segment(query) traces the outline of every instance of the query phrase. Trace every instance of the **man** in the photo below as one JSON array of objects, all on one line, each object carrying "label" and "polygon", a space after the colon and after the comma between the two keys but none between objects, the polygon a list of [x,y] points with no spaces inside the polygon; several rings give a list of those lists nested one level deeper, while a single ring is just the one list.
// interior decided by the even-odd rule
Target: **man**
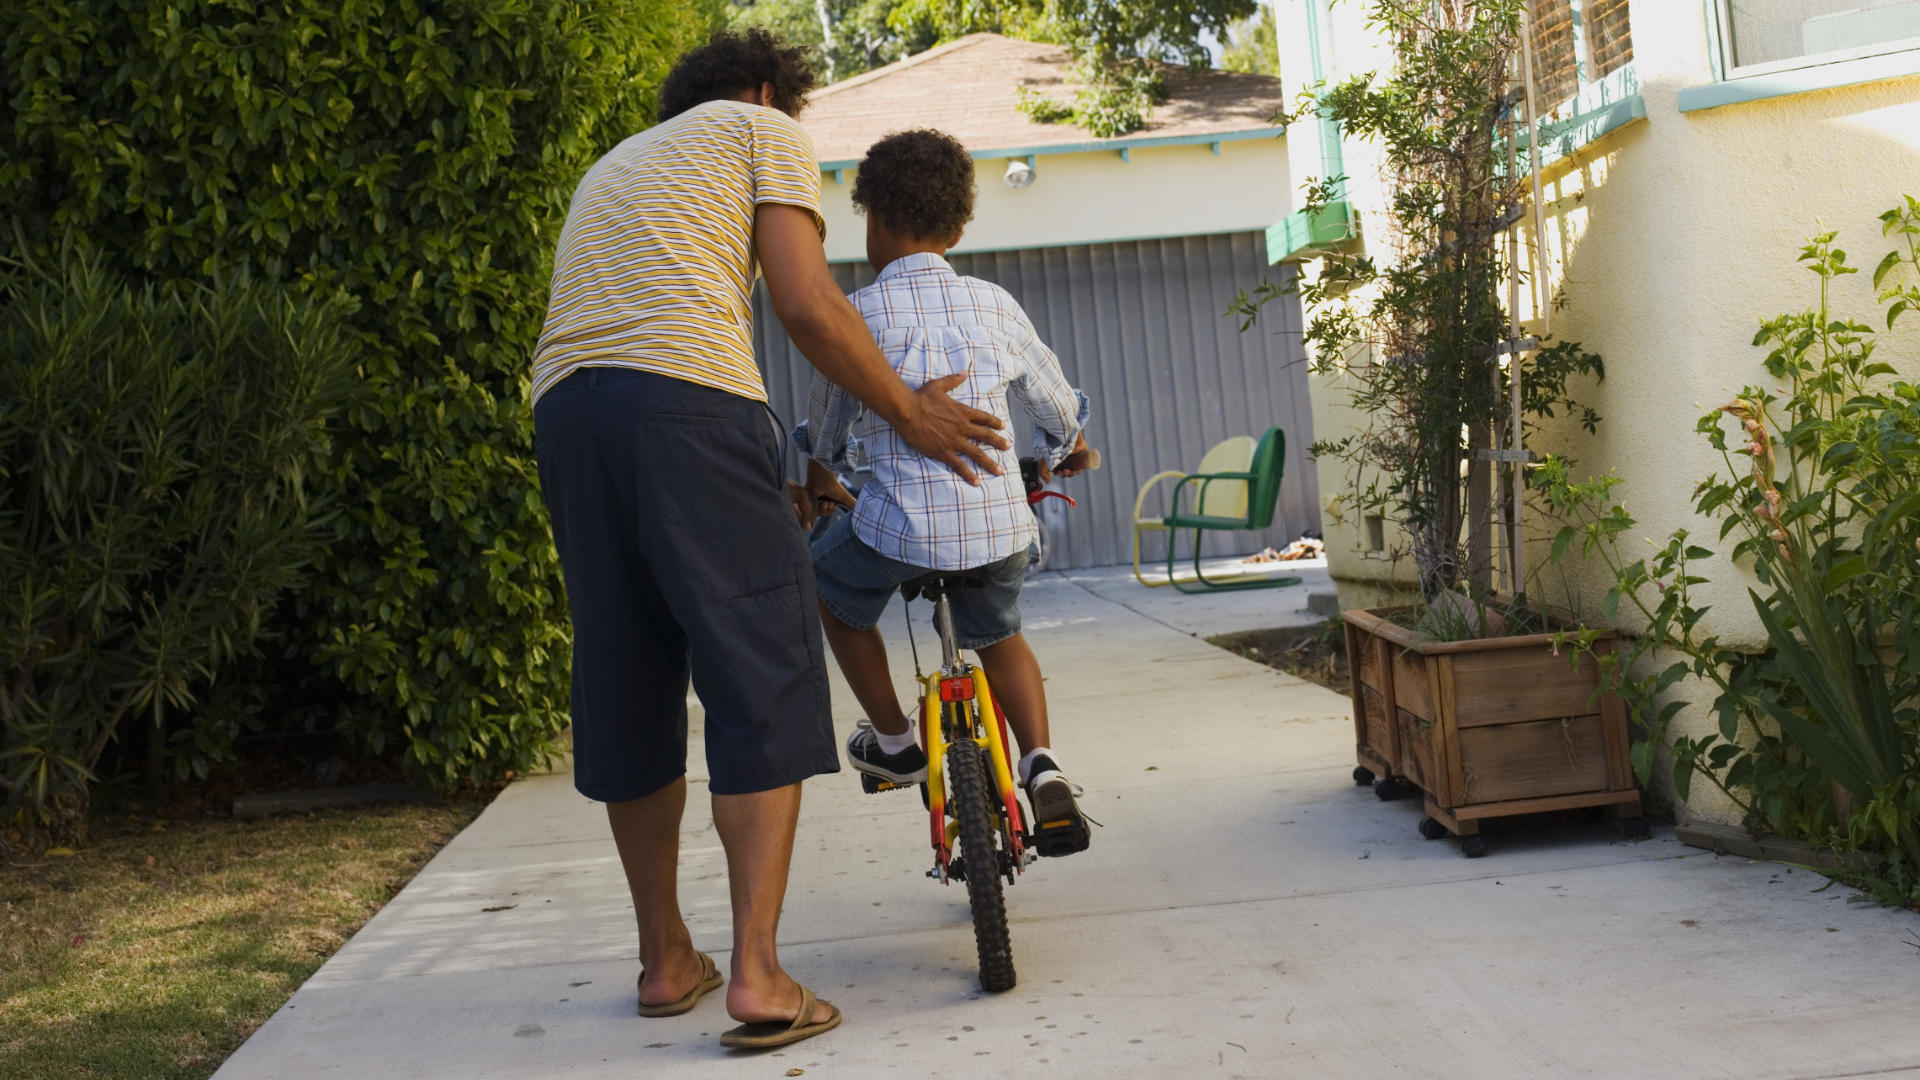
[{"label": "man", "polygon": [[686,689],[690,677],[704,707],[713,816],[727,856],[734,925],[727,1012],[742,1024],[721,1037],[728,1046],[781,1045],[837,1026],[840,1012],[802,988],[781,967],[774,947],[804,778],[837,769],[813,577],[790,491],[781,473],[783,433],[772,419],[752,352],[751,290],[757,261],[780,322],[810,363],[899,430],[910,445],[974,481],[968,458],[999,474],[983,443],[1005,450],[998,419],[947,397],[964,373],[911,392],[894,372],[828,271],[822,243],[817,160],[796,116],[814,79],[801,51],[760,30],[720,36],[683,56],[663,86],[659,124],[610,151],[580,182],[558,243],[548,317],[535,354],[533,380],[539,471],[569,594],[574,630],[573,719],[576,787],[604,803],[634,900],[640,943],[639,1013],[677,1016],[723,982],[709,958],[693,949],[678,905],[675,868],[685,799]]}]

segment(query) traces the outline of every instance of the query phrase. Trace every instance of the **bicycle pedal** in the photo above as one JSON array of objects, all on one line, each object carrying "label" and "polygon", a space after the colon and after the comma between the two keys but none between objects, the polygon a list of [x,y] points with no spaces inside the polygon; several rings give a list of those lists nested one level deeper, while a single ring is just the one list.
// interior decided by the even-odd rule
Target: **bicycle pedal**
[{"label": "bicycle pedal", "polygon": [[1029,849],[1044,857],[1058,857],[1079,853],[1090,848],[1091,832],[1084,823],[1068,820],[1047,824],[1029,833],[1026,841]]}]

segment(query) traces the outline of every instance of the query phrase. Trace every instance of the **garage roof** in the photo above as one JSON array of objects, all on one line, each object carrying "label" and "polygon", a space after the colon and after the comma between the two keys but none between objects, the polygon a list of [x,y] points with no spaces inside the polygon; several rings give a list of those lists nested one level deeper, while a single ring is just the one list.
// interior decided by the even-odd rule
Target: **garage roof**
[{"label": "garage roof", "polygon": [[1065,79],[1070,57],[1066,47],[1028,42],[986,33],[969,36],[815,91],[800,119],[811,134],[824,170],[856,165],[871,144],[888,133],[912,127],[935,127],[960,139],[976,157],[999,157],[1215,141],[1279,134],[1273,119],[1285,102],[1280,79],[1218,70],[1194,75],[1176,68],[1167,76],[1168,99],[1151,110],[1146,127],[1121,138],[1099,139],[1071,123],[1043,124],[1029,120],[1016,108],[1020,86],[1069,102],[1075,88]]}]

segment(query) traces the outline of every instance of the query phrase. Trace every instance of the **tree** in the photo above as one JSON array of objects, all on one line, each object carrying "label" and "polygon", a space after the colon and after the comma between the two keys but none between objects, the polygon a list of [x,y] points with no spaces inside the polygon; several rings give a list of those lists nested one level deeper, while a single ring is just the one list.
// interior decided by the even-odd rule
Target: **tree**
[{"label": "tree", "polygon": [[[1477,512],[1475,487],[1488,485],[1487,451],[1511,419],[1512,367],[1501,360],[1518,346],[1501,292],[1516,270],[1502,240],[1530,192],[1504,158],[1515,126],[1502,107],[1515,78],[1524,0],[1372,0],[1367,21],[1394,48],[1391,70],[1358,74],[1316,93],[1322,116],[1380,149],[1389,204],[1369,230],[1368,246],[1387,259],[1330,251],[1318,276],[1297,286],[1309,318],[1304,337],[1317,371],[1344,388],[1363,425],[1352,434],[1315,444],[1314,455],[1346,463],[1354,509],[1397,523],[1408,535],[1422,594],[1429,600],[1464,589],[1484,596],[1493,570],[1485,537],[1490,517],[1512,522],[1520,509],[1508,504]],[[1521,385],[1523,423],[1538,422],[1564,409],[1591,431],[1600,417],[1565,397],[1569,379],[1604,373],[1600,359],[1571,341],[1531,351]],[[1311,219],[1344,193],[1345,177],[1322,177],[1308,184],[1304,209]],[[1232,306],[1250,322],[1263,302],[1295,290],[1291,283],[1264,285]]]},{"label": "tree", "polygon": [[1277,30],[1272,7],[1264,2],[1257,16],[1242,20],[1220,39],[1223,46],[1222,67],[1229,71],[1272,76],[1279,76]]},{"label": "tree", "polygon": [[809,49],[824,83],[839,81],[895,61],[939,44],[942,39],[927,25],[890,26],[889,18],[899,5],[899,0],[734,0],[730,20],[734,28],[763,27]]}]

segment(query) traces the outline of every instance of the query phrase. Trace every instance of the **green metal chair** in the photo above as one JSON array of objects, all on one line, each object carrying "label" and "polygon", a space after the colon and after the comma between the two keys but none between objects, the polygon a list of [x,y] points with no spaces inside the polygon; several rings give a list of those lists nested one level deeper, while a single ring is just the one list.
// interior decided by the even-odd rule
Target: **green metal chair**
[{"label": "green metal chair", "polygon": [[[1201,555],[1203,534],[1208,531],[1246,531],[1266,529],[1271,525],[1284,472],[1285,436],[1280,427],[1273,427],[1259,440],[1246,471],[1201,472],[1182,477],[1173,489],[1170,505],[1171,511],[1161,522],[1173,535],[1168,536],[1168,580],[1183,593],[1273,588],[1300,583],[1300,577],[1247,576],[1209,579],[1202,570]],[[1191,587],[1174,578],[1178,530],[1193,530],[1193,568],[1198,587]],[[1239,498],[1233,499],[1233,514],[1218,513],[1209,493],[1214,485],[1230,485],[1244,493],[1244,510],[1240,509]],[[1181,493],[1189,484],[1197,484],[1193,512],[1182,513]]]}]

